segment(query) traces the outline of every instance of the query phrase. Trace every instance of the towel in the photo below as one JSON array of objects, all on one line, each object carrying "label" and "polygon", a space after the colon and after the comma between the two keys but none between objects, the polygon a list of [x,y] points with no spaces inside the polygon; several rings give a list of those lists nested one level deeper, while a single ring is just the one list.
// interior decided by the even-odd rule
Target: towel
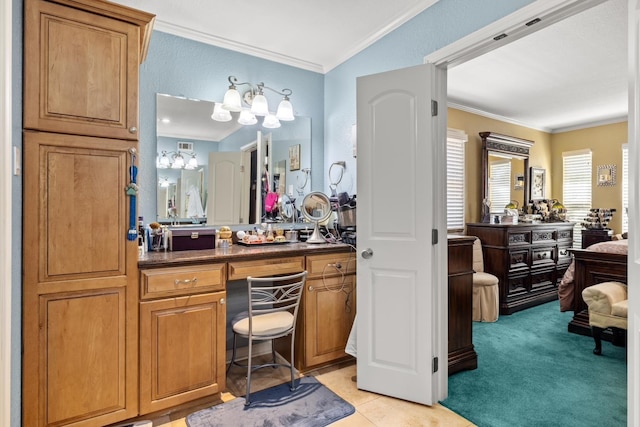
[{"label": "towel", "polygon": [[204,217],[204,213],[200,196],[198,189],[192,185],[189,189],[186,194],[188,198],[187,207],[187,217],[192,218],[200,218]]}]

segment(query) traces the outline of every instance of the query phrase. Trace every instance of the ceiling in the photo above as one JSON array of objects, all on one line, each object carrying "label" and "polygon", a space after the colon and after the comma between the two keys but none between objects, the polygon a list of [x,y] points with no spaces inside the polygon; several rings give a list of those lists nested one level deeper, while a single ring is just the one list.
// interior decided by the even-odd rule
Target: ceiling
[{"label": "ceiling", "polygon": [[[476,58],[449,69],[448,94],[450,106],[548,132],[556,132],[594,125],[627,120],[627,0],[610,0]],[[271,0],[268,5],[257,0],[243,0],[241,12],[235,2],[214,2],[210,0],[192,0],[188,2],[177,2],[170,0],[114,0],[119,3],[157,14],[154,29],[321,73],[327,72],[433,4],[438,0],[326,0],[322,2]]]}]

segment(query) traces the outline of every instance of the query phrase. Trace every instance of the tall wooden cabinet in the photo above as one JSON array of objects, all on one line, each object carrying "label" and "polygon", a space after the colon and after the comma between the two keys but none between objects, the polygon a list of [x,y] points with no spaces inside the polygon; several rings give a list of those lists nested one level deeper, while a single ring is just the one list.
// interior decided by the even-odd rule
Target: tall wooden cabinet
[{"label": "tall wooden cabinet", "polygon": [[67,425],[102,426],[138,415],[138,331],[137,242],[126,239],[129,222],[129,200],[124,190],[129,180],[130,148],[138,148],[138,68],[143,46],[141,34],[147,34],[154,16],[98,0],[70,0],[55,2],[25,0],[24,96],[23,317],[23,426]]}]

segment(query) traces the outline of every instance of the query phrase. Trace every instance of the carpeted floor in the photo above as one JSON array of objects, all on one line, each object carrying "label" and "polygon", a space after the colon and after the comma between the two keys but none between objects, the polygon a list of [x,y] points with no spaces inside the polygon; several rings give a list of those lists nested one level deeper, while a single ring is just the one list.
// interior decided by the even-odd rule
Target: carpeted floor
[{"label": "carpeted floor", "polygon": [[442,404],[481,427],[536,427],[560,426],[565,427],[626,426],[626,349],[604,342],[602,357],[592,354],[594,343],[592,338],[570,333],[566,327],[574,312],[560,313],[558,300],[506,316],[501,316],[496,323],[473,323],[473,341],[478,357],[478,369],[454,374],[449,377],[448,398]]}]

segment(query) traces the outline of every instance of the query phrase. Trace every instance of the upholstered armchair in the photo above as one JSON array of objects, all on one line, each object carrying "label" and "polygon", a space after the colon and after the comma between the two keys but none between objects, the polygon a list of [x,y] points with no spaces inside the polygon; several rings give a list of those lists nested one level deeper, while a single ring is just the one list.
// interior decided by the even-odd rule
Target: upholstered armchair
[{"label": "upholstered armchair", "polygon": [[628,305],[627,294],[627,286],[619,282],[604,282],[585,288],[582,292],[583,299],[588,306],[589,316],[589,321],[595,343],[594,354],[599,355],[602,353],[602,345],[601,341],[603,331],[608,328],[623,330],[627,330],[627,309]]}]

